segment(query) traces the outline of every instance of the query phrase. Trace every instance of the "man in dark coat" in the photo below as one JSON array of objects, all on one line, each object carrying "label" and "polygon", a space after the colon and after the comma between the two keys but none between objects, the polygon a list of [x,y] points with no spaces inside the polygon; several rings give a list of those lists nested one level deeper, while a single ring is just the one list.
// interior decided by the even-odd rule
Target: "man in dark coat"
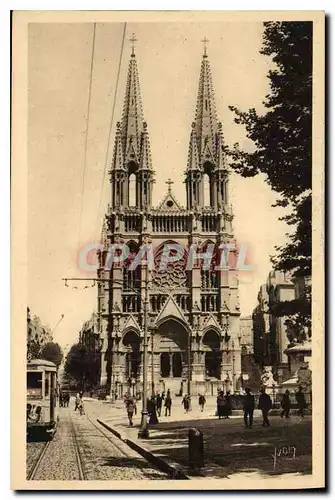
[{"label": "man in dark coat", "polygon": [[263,419],[263,426],[270,426],[268,415],[269,412],[272,407],[272,402],[270,396],[266,393],[265,388],[263,388],[259,391],[261,392],[259,399],[259,404],[258,406],[260,410],[261,408]]},{"label": "man in dark coat", "polygon": [[225,402],[225,419],[229,419],[229,417],[232,413],[232,403],[231,398],[230,391],[227,391],[227,392],[224,398]]},{"label": "man in dark coat", "polygon": [[160,416],[161,416],[162,403],[163,401],[162,397],[158,392],[156,399],[156,403],[157,415]]},{"label": "man in dark coat", "polygon": [[306,403],[304,394],[301,386],[299,386],[299,389],[295,394],[296,399],[298,407],[298,411],[297,413],[299,416],[304,417],[304,410],[306,407]]},{"label": "man in dark coat", "polygon": [[[164,406],[165,404],[165,416],[172,416],[171,415],[171,410],[172,402],[170,390],[168,390],[166,396]],[[168,414],[169,412],[169,415]]]},{"label": "man in dark coat", "polygon": [[255,406],[255,401],[254,397],[251,393],[251,390],[248,388],[245,389],[246,394],[243,401],[244,419],[245,427],[248,428],[252,428],[253,420],[253,414]]},{"label": "man in dark coat", "polygon": [[291,410],[290,394],[289,390],[286,390],[282,398],[281,404],[282,410],[280,417],[283,418],[285,414],[285,418],[289,418],[290,408]]},{"label": "man in dark coat", "polygon": [[202,412],[203,412],[205,403],[206,403],[206,399],[204,395],[199,395],[199,404],[201,411]]}]

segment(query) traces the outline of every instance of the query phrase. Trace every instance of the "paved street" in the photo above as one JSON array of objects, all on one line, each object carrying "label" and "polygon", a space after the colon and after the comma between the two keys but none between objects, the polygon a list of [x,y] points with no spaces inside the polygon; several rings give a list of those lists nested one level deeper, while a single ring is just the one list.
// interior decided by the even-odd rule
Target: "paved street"
[{"label": "paved street", "polygon": [[[38,442],[27,442],[27,477],[36,480],[111,480],[168,479],[167,475],[156,469],[137,453],[94,421],[90,419],[89,415],[81,415],[72,408],[60,408],[60,423],[53,441],[48,443]],[[43,457],[36,468],[37,461],[44,451]]]},{"label": "paved street", "polygon": [[248,477],[264,477],[277,476],[281,474],[312,474],[311,418],[306,416],[303,420],[299,417],[293,416],[288,420],[283,420],[278,416],[270,416],[271,427],[267,428],[262,427],[262,420],[259,411],[255,411],[254,425],[252,429],[245,429],[242,416],[234,416],[228,420],[219,420],[215,415],[215,399],[209,400],[206,409],[202,414],[194,401],[192,412],[185,414],[178,399],[175,397],[171,417],[160,417],[159,424],[150,429],[150,439],[146,441],[137,441],[137,434],[140,421],[140,405],[134,420],[134,428],[129,428],[125,411],[122,401],[112,404],[87,401],[86,406],[91,415],[102,420],[126,437],[130,438],[158,456],[164,458],[168,463],[177,464],[184,470],[188,470],[188,429],[194,426],[203,432],[205,448],[205,464],[204,473],[205,477],[226,478],[239,476]]}]

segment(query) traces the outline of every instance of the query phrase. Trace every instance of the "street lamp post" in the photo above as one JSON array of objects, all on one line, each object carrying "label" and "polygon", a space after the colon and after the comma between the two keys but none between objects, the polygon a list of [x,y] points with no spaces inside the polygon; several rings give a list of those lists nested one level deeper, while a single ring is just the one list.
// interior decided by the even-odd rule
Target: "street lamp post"
[{"label": "street lamp post", "polygon": [[235,345],[233,340],[232,343],[232,368],[233,374],[232,372],[233,381],[232,379],[233,385],[233,392],[234,394],[236,389],[235,380]]},{"label": "street lamp post", "polygon": [[144,439],[149,438],[148,423],[147,398],[147,372],[148,340],[148,260],[145,266],[145,294],[143,306],[144,312],[144,328],[143,351],[143,390],[142,415],[140,428],[138,433],[138,437]]},{"label": "street lamp post", "polygon": [[153,336],[153,332],[151,332],[151,396],[154,397],[155,395],[155,391],[154,374],[154,345]]}]

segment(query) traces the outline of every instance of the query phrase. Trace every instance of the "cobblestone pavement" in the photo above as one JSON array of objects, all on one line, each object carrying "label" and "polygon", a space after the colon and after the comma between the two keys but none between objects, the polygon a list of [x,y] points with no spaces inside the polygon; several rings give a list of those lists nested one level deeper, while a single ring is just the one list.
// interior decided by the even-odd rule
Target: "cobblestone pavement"
[{"label": "cobblestone pavement", "polygon": [[[277,416],[270,416],[271,427],[267,428],[262,427],[262,421],[259,412],[255,412],[254,425],[252,429],[245,429],[242,416],[237,416],[228,420],[219,420],[215,415],[214,407],[202,413],[196,405],[187,416],[179,406],[175,405],[172,417],[165,417],[159,418],[159,424],[150,429],[150,438],[146,441],[141,441],[142,446],[168,462],[179,463],[182,469],[186,471],[188,467],[188,429],[196,426],[204,435],[205,459],[204,476],[214,478],[251,477],[262,478],[283,475],[312,474],[312,448],[311,417],[300,418],[293,415],[290,420],[283,420]],[[116,406],[112,404],[88,402],[88,408],[109,425],[126,437],[137,441],[138,426],[140,421],[140,410],[136,416],[134,429],[128,427],[124,408],[119,402]]]},{"label": "cobblestone pavement", "polygon": [[[91,480],[108,480],[169,479],[166,474],[157,470],[142,457],[107,431],[101,428],[87,415],[80,416],[79,412],[74,412],[72,408],[60,408],[60,422],[53,441],[49,443],[44,456],[33,478],[35,480],[76,480],[80,479]],[[35,465],[45,443],[31,442],[27,444],[27,477]]]}]

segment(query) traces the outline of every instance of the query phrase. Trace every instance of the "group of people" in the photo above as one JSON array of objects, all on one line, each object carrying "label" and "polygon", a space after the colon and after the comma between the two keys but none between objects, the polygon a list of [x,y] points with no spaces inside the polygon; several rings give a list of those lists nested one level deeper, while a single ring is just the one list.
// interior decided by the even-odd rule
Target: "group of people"
[{"label": "group of people", "polygon": [[[244,423],[246,428],[251,428],[253,424],[253,415],[255,408],[255,398],[250,389],[246,388],[243,404],[244,416]],[[272,408],[272,401],[270,397],[266,392],[265,388],[261,388],[258,404],[258,409],[262,410],[262,415],[263,421],[262,426],[266,427],[270,426],[269,418],[268,417],[269,413]],[[289,390],[286,390],[282,397],[281,406],[282,410],[280,414],[281,418],[290,418],[291,402]],[[307,406],[302,387],[300,386],[298,390],[295,394],[298,410],[297,414],[302,417],[304,417],[304,411]]]},{"label": "group of people", "polygon": [[164,404],[165,412],[165,416],[171,416],[172,399],[170,390],[168,388],[168,390],[165,396],[165,391],[163,391],[161,395],[159,392],[156,396],[153,396],[153,404],[155,404],[156,411],[158,416],[161,416],[162,408]]},{"label": "group of people", "polygon": [[[159,423],[157,417],[161,417],[162,413],[162,407],[165,406],[165,416],[171,416],[172,399],[170,389],[165,396],[165,392],[154,395],[149,399],[147,407],[149,419],[149,424]],[[229,419],[232,414],[233,405],[232,404],[232,397],[230,391],[224,392],[220,391],[217,398],[217,415],[219,419]],[[247,387],[243,399],[244,424],[246,428],[252,428],[253,422],[253,416],[255,408],[255,397]],[[261,424],[265,427],[270,426],[269,413],[273,406],[271,398],[266,392],[265,388],[261,388],[258,403],[258,408],[262,413],[263,423]],[[125,400],[125,404],[128,416],[130,426],[133,426],[133,416],[136,415],[136,399],[126,393]],[[290,393],[287,389],[281,400],[281,418],[290,418],[291,403]],[[304,411],[307,406],[302,387],[299,387],[299,389],[295,394],[298,410],[297,414],[304,418]],[[187,393],[182,400],[182,404],[186,414],[191,410],[191,398]],[[205,395],[199,394],[199,406],[202,413],[206,402]]]},{"label": "group of people", "polygon": [[[168,390],[165,396],[165,391],[161,394],[159,393],[155,395],[148,399],[147,405],[147,409],[149,418],[149,424],[153,424],[158,423],[157,416],[161,417],[162,408],[164,403],[165,411],[165,416],[171,416],[171,412],[172,400],[170,390]],[[124,401],[128,417],[129,422],[129,426],[133,427],[133,417],[137,412],[136,401],[135,397],[132,396],[127,393],[124,398]]]}]

